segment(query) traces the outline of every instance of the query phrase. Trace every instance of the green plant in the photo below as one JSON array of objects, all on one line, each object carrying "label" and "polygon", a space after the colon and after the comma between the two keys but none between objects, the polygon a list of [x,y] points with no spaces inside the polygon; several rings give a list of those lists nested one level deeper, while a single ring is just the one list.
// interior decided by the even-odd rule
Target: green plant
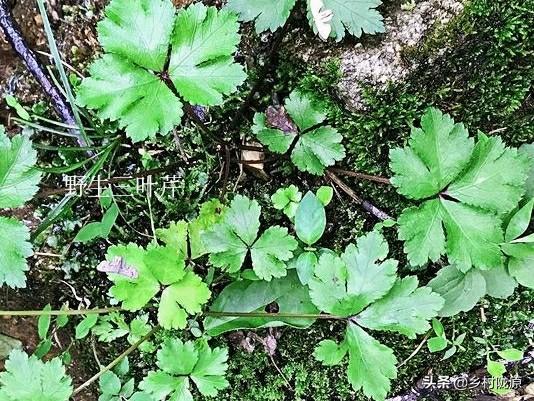
[{"label": "green plant", "polygon": [[317,175],[323,174],[326,167],[331,166],[345,157],[345,150],[341,142],[343,138],[338,131],[325,123],[327,117],[309,97],[298,92],[293,92],[286,102],[284,107],[269,107],[265,113],[256,113],[252,130],[260,142],[266,146],[272,152],[282,154],[290,152],[292,162],[301,170]]},{"label": "green plant", "polygon": [[[348,0],[306,0],[309,22],[313,29],[324,41],[333,36],[338,42],[344,38],[346,29],[352,35],[359,37],[364,33],[372,34],[384,32],[382,17],[376,8],[381,4],[381,0],[373,0],[366,2],[355,2]],[[269,30],[274,31],[284,25],[297,1],[293,0],[277,0],[273,3],[268,3],[261,0],[230,0],[226,7],[238,13],[242,21],[254,21],[257,33]]]},{"label": "green plant", "polygon": [[98,238],[102,238],[107,239],[119,215],[119,208],[113,197],[111,191],[105,190],[99,199],[101,208],[105,211],[102,218],[102,221],[89,223],[80,229],[74,240],[79,242],[86,243]]},{"label": "green plant", "polygon": [[17,350],[13,350],[5,364],[6,368],[5,372],[0,373],[0,399],[7,401],[65,401],[69,400],[72,393],[71,379],[66,374],[60,358],[55,358],[47,362],[43,362],[34,356],[29,357],[23,351]]},{"label": "green plant", "polygon": [[445,352],[442,359],[445,360],[453,356],[458,350],[465,351],[465,349],[462,345],[466,337],[466,333],[462,333],[457,336],[455,336],[453,332],[453,337],[450,339],[447,338],[443,324],[438,320],[434,318],[432,321],[432,326],[435,336],[427,340],[427,346],[430,352],[434,353],[442,351],[449,347]]},{"label": "green plant", "polygon": [[[36,162],[37,154],[32,148],[32,143],[27,135],[18,135],[10,139],[6,135],[4,127],[0,125],[0,209],[21,207],[34,196],[38,189],[41,175],[34,167]],[[25,259],[32,255],[32,247],[28,240],[30,236],[29,231],[26,226],[14,218],[0,216],[0,285],[6,284],[13,288],[23,288],[26,284],[25,272],[29,269]]]},{"label": "green plant", "polygon": [[246,77],[242,67],[234,62],[232,56],[240,40],[236,15],[226,10],[219,11],[214,7],[206,7],[198,3],[181,10],[175,16],[175,8],[170,0],[141,0],[133,2],[122,0],[113,0],[106,8],[106,17],[98,24],[99,40],[106,53],[90,66],[91,77],[85,78],[78,89],[78,104],[98,110],[100,119],[118,120],[120,127],[125,128],[128,136],[135,142],[154,137],[158,131],[165,135],[180,123],[183,112],[184,102],[207,106],[223,104],[223,95],[232,94]]},{"label": "green plant", "polygon": [[140,384],[142,390],[152,395],[157,399],[165,399],[170,396],[170,399],[181,400],[193,400],[190,390],[190,380],[194,382],[199,392],[204,395],[211,396],[217,395],[218,391],[230,385],[224,377],[227,367],[228,354],[226,349],[218,348],[211,349],[205,341],[199,340],[194,343],[190,341],[184,343],[178,338],[166,340],[157,354],[157,364],[160,370],[149,372]]},{"label": "green plant", "polygon": [[315,357],[326,365],[335,365],[340,363],[348,352],[349,358],[347,373],[349,381],[355,390],[362,390],[366,396],[376,400],[384,400],[390,388],[390,380],[396,377],[397,372],[396,365],[397,361],[392,350],[379,342],[367,333],[365,329],[397,332],[412,338],[427,331],[430,327],[428,320],[436,316],[443,305],[443,299],[428,287],[418,287],[418,279],[413,276],[397,278],[397,261],[386,258],[388,254],[387,242],[379,232],[374,231],[358,239],[356,243],[348,246],[341,257],[328,253],[321,255],[314,271],[314,275],[309,284],[311,300],[320,310],[348,318],[344,340],[340,343],[330,340],[324,340],[319,344],[314,353]]}]

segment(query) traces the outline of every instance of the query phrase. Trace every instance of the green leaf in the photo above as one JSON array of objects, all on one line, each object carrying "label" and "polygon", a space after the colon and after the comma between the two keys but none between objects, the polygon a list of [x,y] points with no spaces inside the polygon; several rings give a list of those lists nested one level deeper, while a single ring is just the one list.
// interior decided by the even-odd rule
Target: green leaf
[{"label": "green leaf", "polygon": [[227,369],[227,350],[219,348],[211,349],[204,340],[199,340],[195,343],[190,341],[184,342],[177,338],[170,338],[165,341],[157,354],[157,365],[161,370],[149,373],[143,380],[139,388],[151,394],[157,399],[163,399],[170,395],[170,400],[193,400],[189,387],[189,377],[195,383],[200,393],[207,396],[216,396],[219,390],[228,386],[229,384],[224,377]]},{"label": "green leaf", "polygon": [[509,242],[518,238],[527,230],[530,224],[531,220],[532,212],[534,205],[534,197],[522,207],[515,213],[512,216],[506,228],[505,235],[505,241]]},{"label": "green leaf", "polygon": [[503,363],[490,360],[488,360],[487,363],[487,370],[488,372],[491,376],[496,378],[501,377],[506,373],[506,368],[504,364]]},{"label": "green leaf", "polygon": [[440,321],[435,318],[433,318],[432,321],[432,327],[436,335],[440,337],[445,337],[445,330],[443,325]]},{"label": "green leaf", "polygon": [[184,99],[192,104],[211,105],[217,105],[223,103],[223,95],[227,95],[236,91],[238,86],[244,82],[246,75],[242,67],[234,62],[232,55],[237,49],[240,39],[238,32],[239,26],[235,14],[225,9],[219,11],[214,7],[207,7],[199,2],[179,11],[176,19],[175,28],[172,38],[172,46],[169,70],[169,75],[177,90]]},{"label": "green leaf", "polygon": [[314,351],[314,355],[315,359],[323,363],[323,365],[330,366],[338,365],[344,358],[348,351],[348,347],[345,341],[339,344],[334,341],[326,339],[328,340],[322,340],[316,347]]},{"label": "green leaf", "polygon": [[323,205],[312,192],[308,192],[301,201],[297,209],[295,217],[295,230],[298,237],[305,243],[310,246],[319,240],[322,236],[326,227],[326,213]]},{"label": "green leaf", "polygon": [[506,349],[501,351],[497,351],[497,354],[502,358],[508,361],[520,361],[523,357],[523,351],[516,349],[510,348],[512,349]]},{"label": "green leaf", "polygon": [[11,95],[5,95],[5,100],[8,105],[9,106],[15,109],[16,112],[18,116],[22,119],[27,121],[31,121],[31,117],[27,110],[23,107],[15,97]]},{"label": "green leaf", "polygon": [[267,126],[267,120],[265,114],[261,113],[256,113],[254,117],[254,124],[252,128],[253,132],[261,143],[268,147],[271,152],[282,154],[288,151],[296,136],[295,132],[285,132],[276,128],[271,128]]},{"label": "green leaf", "polygon": [[38,185],[41,178],[41,174],[38,170],[34,169],[36,163],[37,153],[32,147],[32,143],[27,135],[17,135],[10,140],[4,132],[0,132],[0,208],[14,208],[22,206],[34,196],[38,189]]},{"label": "green leaf", "polygon": [[441,211],[441,206],[438,200],[431,200],[424,203],[419,207],[413,207],[405,209],[398,219],[398,238],[404,241],[404,250],[408,257],[409,261],[412,266],[422,266],[429,260],[436,262],[445,251],[445,235],[442,222]]},{"label": "green leaf", "polygon": [[316,196],[321,203],[326,207],[331,201],[333,197],[333,192],[334,194],[333,188],[329,186],[322,186],[316,191]]},{"label": "green leaf", "polygon": [[341,258],[329,253],[325,253],[321,255],[315,269],[315,275],[309,283],[311,299],[320,310],[342,316],[352,316],[360,312],[371,303],[387,294],[394,284],[396,279],[396,273],[397,261],[390,259],[384,260],[388,253],[388,244],[379,232],[372,232],[359,238],[356,245],[352,244],[348,246]]},{"label": "green leaf", "polygon": [[[326,118],[325,114],[314,104],[310,98],[295,90],[286,101],[285,108],[288,114],[299,129],[299,136],[291,155],[292,162],[302,171],[307,171],[316,175],[322,175],[325,168],[334,164],[345,157],[345,150],[341,142],[343,138],[335,129],[329,126],[319,126]],[[276,127],[267,127],[267,119],[265,114],[256,114],[254,121],[253,131],[260,142],[267,146],[273,153],[286,153],[295,139],[295,131],[286,132]]]},{"label": "green leaf", "polygon": [[517,280],[522,285],[534,289],[534,268],[533,270],[534,262],[534,244],[529,244],[516,243],[512,244],[503,244],[503,251],[510,256],[508,263],[508,268],[509,274]]},{"label": "green leaf", "polygon": [[253,245],[251,248],[251,254],[253,269],[257,276],[263,280],[270,281],[273,277],[278,278],[285,276],[287,273],[287,268],[285,263],[293,257],[293,251],[297,248],[298,243],[288,232],[287,228],[283,228],[278,226],[274,226],[267,229]]},{"label": "green leaf", "polygon": [[163,285],[170,285],[183,279],[186,274],[185,267],[185,262],[182,256],[176,253],[175,249],[168,247],[163,247],[157,246],[146,250],[143,261],[149,268],[155,278]]},{"label": "green leaf", "polygon": [[432,290],[442,296],[446,302],[438,315],[447,317],[455,315],[462,311],[466,312],[472,309],[476,304],[486,293],[486,281],[478,269],[471,269],[466,274],[451,265],[443,268],[438,272],[437,276],[428,283]]},{"label": "green leaf", "polygon": [[74,241],[85,243],[97,238],[102,238],[107,239],[114,225],[119,214],[118,205],[114,204],[105,212],[101,222],[94,222],[90,223],[85,226],[79,231],[74,239]]},{"label": "green leaf", "polygon": [[256,32],[259,33],[269,30],[273,32],[284,25],[290,14],[297,0],[274,0],[270,2],[266,2],[263,0],[229,0],[227,4],[227,8],[238,14],[240,20],[245,22],[254,21]]},{"label": "green leaf", "polygon": [[59,358],[55,358],[45,363],[36,358],[35,356],[29,357],[23,351],[17,350],[13,350],[5,364],[5,371],[0,374],[0,399],[4,401],[68,401],[73,391],[71,384],[71,379],[66,375],[65,370]]},{"label": "green leaf", "polygon": [[114,284],[109,291],[115,299],[122,302],[122,307],[127,310],[134,311],[142,309],[160,290],[160,285],[150,268],[145,262],[145,257],[146,251],[142,248],[134,244],[113,246],[108,249],[107,255],[107,260],[112,260],[117,257],[122,258],[125,264],[132,267],[137,273],[137,277],[133,278],[111,273],[107,276]]},{"label": "green leaf", "polygon": [[[47,336],[50,327],[51,319],[51,315],[47,314],[46,314],[39,316],[38,323],[38,335],[41,340],[45,339]],[[51,306],[52,305],[48,304],[43,308],[43,311],[49,311],[51,310]]]},{"label": "green leaf", "polygon": [[391,349],[381,344],[362,329],[362,328],[350,322],[347,327],[345,340],[348,346],[349,358],[349,364],[347,372],[348,378],[353,388],[357,391],[362,390],[366,396],[376,401],[384,401],[386,396],[389,391],[391,386],[390,381],[398,376],[396,366],[397,361]]},{"label": "green leaf", "polygon": [[312,252],[302,252],[298,257],[296,263],[296,269],[299,279],[303,285],[307,285],[313,276],[316,266],[318,262],[317,256]]},{"label": "green leaf", "polygon": [[524,191],[523,187],[529,166],[526,158],[514,149],[505,148],[500,138],[490,138],[480,133],[474,147],[463,125],[455,124],[453,120],[436,109],[429,109],[422,118],[422,129],[413,129],[409,145],[403,149],[395,149],[390,152],[391,168],[395,175],[391,181],[403,195],[416,199],[425,199],[439,194],[439,198],[429,199],[419,207],[406,209],[399,218],[399,239],[405,240],[405,250],[412,265],[422,267],[428,260],[436,261],[446,252],[449,261],[465,272],[473,266],[483,270],[504,266],[500,246],[503,240],[501,214],[515,208]]},{"label": "green leaf", "polygon": [[230,385],[224,376],[228,367],[227,363],[228,357],[228,350],[225,348],[215,348],[212,350],[205,341],[201,341],[197,343],[198,355],[198,360],[191,374],[191,379],[196,385],[200,393],[205,396],[216,396],[219,390],[224,389]]},{"label": "green leaf", "polygon": [[491,214],[488,214],[463,204],[446,200],[441,200],[442,211],[442,215],[447,235],[446,249],[449,260],[457,265],[460,270],[467,271],[472,265],[481,269],[490,269],[498,266],[502,266],[503,260],[499,245],[503,238],[500,219]]},{"label": "green leaf", "polygon": [[99,316],[98,314],[91,314],[84,317],[84,319],[76,326],[75,333],[75,338],[78,339],[82,339],[86,337],[89,333],[91,329],[95,326],[98,320]]},{"label": "green leaf", "polygon": [[479,134],[469,165],[459,178],[450,185],[445,193],[466,204],[502,213],[507,212],[515,208],[525,191],[524,187],[529,166],[528,160],[518,153],[516,149],[506,148],[500,137],[488,137],[483,134]]},{"label": "green leaf", "polygon": [[429,319],[437,316],[445,301],[428,287],[422,287],[418,288],[418,279],[414,276],[409,276],[402,279],[398,280],[391,290],[386,296],[375,302],[357,316],[357,320],[358,324],[370,329],[399,332],[413,339],[418,334],[424,333],[430,329]]},{"label": "green leaf", "polygon": [[[307,288],[302,286],[294,270],[289,270],[287,276],[279,279],[274,279],[269,282],[265,281],[254,281],[244,280],[234,282],[225,287],[213,303],[210,312],[265,312],[265,307],[275,302],[278,306],[278,311],[282,313],[307,314],[313,314],[318,312],[310,299]],[[243,329],[249,329],[267,327],[276,327],[284,325],[300,328],[307,328],[313,323],[314,319],[284,318],[279,319],[255,317],[208,317],[204,321],[204,328],[210,336],[216,336],[228,331]]]},{"label": "green leaf", "polygon": [[423,199],[438,193],[454,180],[467,164],[471,155],[473,147],[473,140],[468,137],[468,132],[463,124],[457,123],[448,115],[435,108],[428,108],[421,120],[421,128],[412,128],[409,145],[403,149],[395,148],[390,151],[390,168],[395,174],[391,181],[401,194],[413,199]]},{"label": "green leaf", "polygon": [[211,292],[199,276],[191,272],[187,272],[185,276],[179,281],[166,288],[162,294],[160,304],[158,311],[158,321],[163,328],[168,329],[184,329],[187,325],[186,319],[188,314],[192,315],[201,312],[201,308],[210,298]]},{"label": "green leaf", "polygon": [[[352,35],[358,38],[364,33],[372,34],[385,32],[382,15],[375,9],[381,4],[381,0],[323,0],[324,4],[323,10],[332,10],[333,17],[330,23],[332,28],[331,37],[335,37],[338,42],[344,38],[346,29]],[[310,16],[310,23],[317,32],[316,22]]]},{"label": "green leaf", "polygon": [[438,352],[443,350],[447,347],[448,343],[448,342],[445,338],[441,337],[433,337],[429,339],[428,338],[427,344],[429,351],[432,353]]},{"label": "green leaf", "polygon": [[302,171],[306,171],[312,174],[318,175],[322,175],[326,167],[334,165],[336,161],[342,160],[345,156],[345,149],[341,143],[343,139],[342,135],[335,129],[326,125],[325,127],[320,127],[303,134],[298,141],[291,155],[291,159],[296,166]]},{"label": "green leaf", "polygon": [[0,216],[0,286],[6,284],[12,288],[24,288],[26,284],[25,272],[29,269],[25,259],[33,254],[31,244],[29,243],[30,235],[28,228],[20,222],[14,219]]},{"label": "green leaf", "polygon": [[170,36],[173,29],[175,10],[172,3],[167,0],[141,0],[133,2],[124,0],[112,0],[105,10],[105,17],[98,25],[99,41],[106,52],[116,54],[125,58],[130,62],[155,71],[162,71],[167,57]]},{"label": "green leaf", "polygon": [[105,394],[114,395],[118,395],[121,389],[121,382],[118,376],[114,373],[110,371],[107,371],[100,377],[99,382],[99,387],[101,392]]},{"label": "green leaf", "polygon": [[511,296],[514,292],[517,286],[517,282],[513,277],[509,275],[505,267],[496,267],[489,270],[480,271],[485,280],[486,284],[486,291],[487,295],[497,298],[505,299]]},{"label": "green leaf", "polygon": [[271,196],[271,200],[274,208],[278,210],[282,210],[290,219],[293,219],[299,204],[302,198],[302,194],[299,190],[295,185],[291,185],[288,187],[280,188]]},{"label": "green leaf", "polygon": [[78,97],[77,101],[79,105],[98,110],[98,116],[103,120],[119,121],[119,126],[125,129],[128,137],[137,142],[152,138],[159,132],[164,135],[171,131],[174,126],[180,123],[183,114],[181,102],[164,83],[157,76],[150,72],[138,67],[124,59],[112,54],[104,54],[101,58],[95,61],[89,69],[90,77],[84,79],[78,90]]}]

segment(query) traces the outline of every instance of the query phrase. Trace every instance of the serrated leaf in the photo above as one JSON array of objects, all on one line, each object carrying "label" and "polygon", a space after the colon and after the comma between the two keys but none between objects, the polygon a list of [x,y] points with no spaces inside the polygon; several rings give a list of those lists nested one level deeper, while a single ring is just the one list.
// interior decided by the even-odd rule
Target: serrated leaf
[{"label": "serrated leaf", "polygon": [[381,344],[375,339],[368,334],[361,328],[350,322],[347,327],[345,340],[348,346],[349,358],[349,364],[347,372],[348,378],[352,386],[356,391],[361,390],[368,397],[376,401],[384,401],[386,396],[389,391],[391,386],[390,381],[398,376],[396,366],[397,361],[391,349]]},{"label": "serrated leaf", "polygon": [[[264,312],[267,305],[276,302],[278,306],[278,311],[282,313],[288,313],[315,314],[317,310],[311,301],[306,287],[302,286],[294,270],[289,270],[287,276],[279,279],[274,279],[269,282],[244,280],[234,282],[224,288],[212,305],[210,312]],[[293,327],[302,328],[308,327],[313,323],[314,319],[298,319],[282,318],[278,319],[255,317],[206,317],[204,321],[204,328],[210,336],[216,336],[228,331],[243,329],[248,329],[289,325]]]},{"label": "serrated leaf", "polygon": [[0,216],[0,286],[6,284],[12,288],[24,288],[26,284],[25,272],[29,269],[25,259],[33,254],[32,247],[29,242],[30,236],[28,228],[17,220]]},{"label": "serrated leaf", "polygon": [[166,340],[157,354],[157,365],[162,370],[150,372],[140,384],[141,389],[151,394],[157,399],[163,399],[170,395],[170,400],[182,401],[193,399],[189,387],[189,377],[193,380],[202,395],[215,396],[220,389],[227,387],[228,383],[224,377],[227,369],[227,350],[219,348],[211,349],[202,339],[195,343],[190,341],[184,342],[177,338],[171,338]]},{"label": "serrated leaf", "polygon": [[266,230],[251,247],[251,254],[253,269],[257,276],[263,280],[270,281],[273,277],[278,278],[285,276],[287,272],[286,262],[293,257],[293,251],[298,247],[298,242],[289,234],[287,228],[283,228],[278,226],[273,226]]},{"label": "serrated leaf", "polygon": [[398,238],[404,241],[404,250],[407,255],[411,265],[416,266],[421,266],[427,263],[428,259],[434,262],[445,252],[445,235],[442,222],[441,213],[441,206],[438,200],[431,200],[424,203],[419,207],[412,207],[404,210],[398,219]]},{"label": "serrated leaf", "polygon": [[317,242],[322,236],[326,227],[326,213],[323,205],[312,192],[309,191],[304,197],[300,203],[295,214],[295,231],[300,240],[310,246]]},{"label": "serrated leaf", "polygon": [[0,374],[0,399],[4,401],[68,401],[72,393],[71,378],[66,375],[65,370],[59,358],[55,358],[45,363],[36,358],[35,356],[29,357],[22,351],[18,350],[13,350],[10,354],[9,358],[5,363],[5,371]]},{"label": "serrated leaf", "polygon": [[418,208],[407,208],[399,219],[399,238],[405,240],[405,250],[411,263],[416,266],[424,265],[428,260],[436,261],[445,252],[450,262],[465,272],[474,266],[484,270],[503,266],[503,260],[499,245],[503,242],[501,214],[514,208],[521,198],[529,166],[527,160],[514,149],[505,148],[500,138],[490,138],[480,133],[474,149],[464,127],[454,123],[451,118],[435,109],[429,109],[422,118],[423,129],[413,129],[409,147],[391,150],[391,168],[395,174],[392,181],[400,193],[415,199],[422,199],[439,194],[439,199],[429,199]]},{"label": "serrated leaf", "polygon": [[456,199],[464,203],[478,207],[502,213],[512,210],[517,204],[524,193],[524,184],[526,180],[529,165],[527,160],[519,155],[516,149],[506,148],[499,137],[488,137],[483,134],[479,134],[469,165],[459,178],[451,184],[446,193]]},{"label": "serrated leaf", "polygon": [[181,102],[157,76],[113,54],[104,54],[101,58],[95,61],[90,68],[90,77],[84,79],[78,90],[78,100],[79,105],[98,110],[98,116],[102,119],[118,120],[121,128],[125,128],[128,136],[135,142],[143,141],[149,138],[154,138],[157,132],[164,135],[171,131],[174,126],[180,123],[183,114]]},{"label": "serrated leaf", "polygon": [[443,268],[438,272],[437,276],[427,284],[432,290],[440,295],[445,301],[444,307],[440,310],[439,315],[446,317],[455,315],[462,311],[466,312],[472,309],[476,304],[486,293],[486,287],[485,280],[480,271],[476,269],[471,269],[466,274],[451,265]]},{"label": "serrated leaf", "polygon": [[25,202],[29,201],[37,191],[41,177],[41,173],[34,168],[37,157],[37,152],[32,148],[32,144],[28,136],[24,135],[17,135],[10,140],[2,129],[0,132],[0,208],[14,208],[23,206]]},{"label": "serrated leaf", "polygon": [[254,117],[254,123],[252,130],[260,142],[267,147],[272,152],[282,154],[287,152],[297,135],[293,132],[285,132],[280,129],[275,128],[271,128],[266,125],[266,116],[262,113],[256,113]]},{"label": "serrated leaf", "polygon": [[[345,150],[341,142],[343,138],[335,129],[329,126],[318,126],[326,119],[326,115],[320,111],[317,105],[313,104],[310,98],[295,90],[286,101],[285,107],[294,124],[298,125],[298,139],[291,154],[291,160],[300,170],[319,175],[323,174],[325,168],[334,164],[345,157]],[[265,114],[256,114],[253,129],[258,139],[272,151],[276,153],[284,153],[289,150],[297,134],[292,131],[285,131],[275,127],[267,127]]]},{"label": "serrated leaf", "polygon": [[517,286],[517,281],[513,277],[509,275],[505,267],[501,266],[502,267],[496,267],[492,269],[479,271],[485,279],[486,287],[486,292],[489,296],[502,299],[506,299],[513,294]]},{"label": "serrated leaf", "polygon": [[132,311],[140,310],[157,294],[160,289],[160,284],[145,262],[145,257],[146,251],[142,248],[134,244],[127,244],[129,245],[113,246],[109,248],[106,256],[109,261],[116,257],[120,257],[124,259],[127,265],[134,267],[139,275],[135,278],[131,278],[116,274],[109,274],[108,277],[115,284],[111,287],[110,292],[114,298],[122,302],[122,307],[127,310]]},{"label": "serrated leaf", "polygon": [[430,325],[428,321],[433,317],[437,316],[444,304],[444,300],[438,294],[434,292],[428,287],[422,287],[418,288],[418,279],[414,276],[409,276],[402,279],[398,280],[386,296],[375,302],[357,316],[357,322],[361,325],[370,329],[399,332],[413,339],[418,334],[422,334],[430,329]]},{"label": "serrated leaf", "polygon": [[203,304],[207,302],[211,296],[211,292],[199,276],[191,272],[187,272],[183,278],[165,289],[162,294],[160,304],[158,311],[158,321],[163,328],[170,329],[184,329],[187,325],[187,315],[199,313]]},{"label": "serrated leaf", "polygon": [[[385,31],[383,22],[383,18],[376,8],[381,4],[381,0],[323,0],[324,5],[322,9],[331,11],[333,15],[330,23],[332,27],[332,31],[331,36],[336,38],[338,42],[344,38],[346,29],[352,35],[358,38],[364,33],[370,34],[381,33]],[[310,23],[317,32],[314,19],[310,18]]]},{"label": "serrated leaf", "polygon": [[341,142],[343,138],[339,132],[331,127],[320,127],[302,135],[296,145],[294,150],[291,155],[291,159],[296,166],[302,171],[306,171],[316,175],[322,175],[326,167],[334,165],[336,161],[342,160],[345,156],[345,150]]},{"label": "serrated leaf", "polygon": [[423,199],[438,193],[448,185],[462,170],[468,164],[473,148],[473,140],[468,137],[468,132],[463,124],[457,123],[448,115],[435,108],[428,108],[421,120],[421,128],[412,128],[409,144],[406,148],[395,148],[390,151],[390,167],[394,174],[391,181],[401,194],[413,199]]},{"label": "serrated leaf", "polygon": [[246,75],[241,65],[234,63],[233,55],[241,38],[238,33],[239,26],[235,14],[224,9],[219,11],[214,7],[207,7],[199,2],[179,11],[176,19],[175,28],[172,38],[172,46],[169,70],[169,75],[177,90],[184,99],[193,104],[204,105],[217,105],[223,103],[223,95],[227,95],[236,91],[238,86],[244,82]]},{"label": "serrated leaf", "polygon": [[106,52],[116,54],[126,58],[132,63],[156,71],[163,70],[167,56],[170,36],[173,29],[175,9],[172,3],[167,0],[136,0],[132,1],[118,0],[112,0],[105,10],[105,18],[97,24],[100,43]]},{"label": "serrated leaf", "polygon": [[284,25],[290,14],[297,0],[275,0],[268,2],[261,0],[228,0],[227,7],[239,15],[240,20],[245,22],[254,21],[256,32],[259,33],[269,30],[273,32]]},{"label": "serrated leaf", "polygon": [[326,339],[328,340],[322,340],[316,347],[313,354],[314,354],[315,359],[323,363],[323,365],[330,366],[338,365],[344,358],[348,351],[348,347],[345,341],[339,344],[334,341]]},{"label": "serrated leaf", "polygon": [[342,259],[334,255],[327,253],[321,255],[315,270],[315,275],[309,283],[311,299],[320,310],[342,316],[352,316],[360,312],[372,302],[384,296],[395,283],[397,261],[389,259],[385,260],[388,253],[388,246],[381,234],[377,232],[372,232],[359,238],[356,245],[352,244],[347,247]]}]

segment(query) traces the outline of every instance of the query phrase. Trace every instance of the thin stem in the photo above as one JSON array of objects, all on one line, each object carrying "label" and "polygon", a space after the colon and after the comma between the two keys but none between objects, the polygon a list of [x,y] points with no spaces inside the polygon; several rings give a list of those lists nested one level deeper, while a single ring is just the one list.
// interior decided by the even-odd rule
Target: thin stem
[{"label": "thin stem", "polygon": [[391,182],[389,178],[385,177],[356,172],[342,169],[338,168],[330,168],[329,170],[336,174],[353,177],[359,179],[371,181],[388,185],[391,185]]},{"label": "thin stem", "polygon": [[73,395],[77,394],[95,382],[105,373],[112,370],[116,366],[126,357],[139,348],[139,346],[149,339],[155,332],[160,326],[155,326],[149,333],[132,345],[122,353],[109,364],[81,385],[74,390]]},{"label": "thin stem", "polygon": [[372,214],[376,217],[382,220],[392,219],[388,214],[378,208],[369,202],[361,198],[345,183],[335,174],[330,170],[326,170],[326,176],[348,195],[357,203],[361,205],[365,210]]},{"label": "thin stem", "polygon": [[70,309],[54,310],[28,310],[4,311],[0,310],[0,316],[23,316],[27,317],[36,316],[62,316],[69,315],[67,316],[81,315],[108,314],[114,312],[120,311],[123,309],[115,306],[110,308],[85,309],[75,310]]},{"label": "thin stem", "polygon": [[204,313],[204,315],[214,317],[246,317],[269,318],[273,319],[282,318],[307,319],[337,320],[345,320],[348,319],[343,317],[327,314],[298,314],[279,312],[280,313],[257,312],[231,312],[223,311],[221,312],[209,311]]}]

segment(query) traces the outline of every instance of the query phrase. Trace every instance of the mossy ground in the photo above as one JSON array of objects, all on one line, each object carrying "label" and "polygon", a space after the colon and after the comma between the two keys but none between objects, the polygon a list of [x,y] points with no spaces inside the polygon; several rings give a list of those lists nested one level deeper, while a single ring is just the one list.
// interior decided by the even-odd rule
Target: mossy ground
[{"label": "mossy ground", "polygon": [[[247,117],[271,103],[273,93],[281,100],[296,87],[313,95],[327,109],[331,123],[343,133],[348,155],[341,165],[348,169],[389,176],[388,152],[391,147],[405,144],[411,123],[416,123],[425,108],[432,105],[452,114],[456,120],[464,122],[472,133],[481,130],[487,133],[498,132],[508,144],[516,146],[534,140],[534,101],[532,95],[532,79],[534,75],[534,0],[471,0],[462,14],[444,28],[438,30],[419,48],[406,50],[406,56],[418,61],[419,67],[405,82],[392,84],[384,90],[369,88],[366,92],[367,110],[357,113],[346,112],[336,89],[339,70],[336,58],[314,63],[313,70],[295,59],[290,46],[284,46],[260,88],[263,95],[253,101]],[[180,142],[171,136],[148,142],[118,154],[107,170],[109,174],[130,172],[138,166],[148,169],[180,162],[177,152],[184,152],[186,161],[173,171],[183,178],[174,198],[181,202],[162,198],[153,204],[153,218],[161,228],[173,221],[193,215],[199,202],[232,190],[257,198],[264,208],[265,222],[285,221],[282,215],[269,207],[269,197],[279,186],[298,183],[301,190],[314,189],[326,183],[325,179],[297,173],[290,163],[282,159],[265,165],[271,179],[266,183],[247,173],[240,178],[238,163],[232,163],[227,182],[216,176],[221,168],[217,144],[211,144],[190,124],[177,133]],[[337,400],[364,400],[363,396],[353,391],[347,381],[344,366],[331,368],[321,366],[311,355],[315,346],[323,338],[340,338],[344,327],[338,323],[321,322],[304,331],[283,328],[274,360],[282,375],[259,345],[252,354],[235,346],[224,336],[212,342],[230,346],[229,388],[217,396],[218,400],[236,401]],[[435,374],[453,374],[470,371],[484,364],[486,348],[473,337],[485,337],[496,346],[522,348],[528,343],[528,324],[532,314],[532,291],[519,290],[509,300],[486,299],[470,312],[444,321],[447,334],[468,333],[464,345],[467,350],[441,362],[441,354],[430,354],[425,346],[407,363],[400,367],[397,380],[393,382],[392,395],[405,391],[432,368]],[[69,272],[80,296],[105,304],[105,294],[109,284],[105,278],[94,271],[94,266],[102,257],[108,244],[102,241],[88,252],[87,247],[69,246],[82,216],[100,214],[99,208],[91,201],[85,201],[65,216],[66,221],[39,238],[46,248],[66,255],[81,270]],[[340,249],[357,236],[372,228],[377,221],[344,195],[335,198],[328,210],[328,227],[322,245]],[[144,197],[121,201],[123,220],[120,231],[112,233],[111,242],[149,242],[149,231],[150,214]],[[346,179],[348,183],[359,195],[396,217],[409,203],[388,186]],[[236,111],[248,91],[244,88],[222,108],[213,110],[208,126],[223,137],[250,136],[250,123],[243,122],[235,130],[231,127]],[[404,361],[420,343],[394,334],[381,334],[376,337],[393,349],[399,361]],[[32,292],[41,290],[44,282],[54,285],[58,273],[46,270],[44,274],[31,272],[29,289],[16,294],[42,307],[46,299],[35,299]],[[247,29],[241,57],[255,65],[269,49]],[[401,244],[395,240],[394,231],[387,231],[392,255],[405,264]],[[50,153],[41,153],[42,159],[60,163],[75,161],[69,152],[51,160]],[[70,296],[56,285],[49,297],[59,304]],[[89,366],[88,374],[97,371],[89,344],[86,358],[77,362]],[[436,267],[430,266],[426,271],[416,272],[424,284],[436,272]],[[120,343],[101,351],[112,358],[127,344]],[[294,36],[310,30],[303,18],[296,18],[295,25],[301,24],[303,29],[290,32]],[[455,401],[471,399],[468,392],[442,396]],[[145,371],[153,355],[136,365],[140,375]],[[400,6],[400,1],[385,1],[384,10]],[[261,71],[251,70],[251,78],[261,75]],[[414,273],[403,267],[403,274]]]},{"label": "mossy ground", "polygon": [[[490,134],[497,132],[511,147],[534,141],[534,103],[532,97],[532,80],[534,76],[534,0],[473,0],[453,22],[435,32],[419,49],[411,49],[405,56],[416,58],[419,66],[406,82],[390,84],[388,88],[380,91],[369,88],[366,92],[367,110],[356,114],[345,111],[336,91],[335,83],[339,75],[335,58],[328,60],[312,70],[293,64],[291,54],[282,54],[277,78],[312,94],[324,103],[335,126],[343,132],[348,153],[343,164],[350,169],[389,176],[388,153],[390,148],[405,144],[408,137],[410,124],[415,123],[426,107],[433,105],[451,114],[458,121],[464,122],[473,135],[479,130]],[[284,375],[279,373],[266,354],[257,351],[251,354],[235,348],[231,352],[229,378],[232,386],[220,396],[221,400],[271,401],[286,400],[364,400],[363,396],[352,391],[345,377],[344,367],[327,368],[317,363],[312,356],[314,346],[322,339],[339,337],[344,327],[323,322],[306,331],[283,329],[275,360]],[[401,367],[391,392],[395,394],[408,390],[416,380],[433,370],[434,374],[450,375],[471,371],[485,364],[486,347],[475,341],[474,337],[486,337],[491,344],[500,347],[526,347],[530,336],[528,326],[532,313],[532,291],[519,290],[508,300],[486,299],[470,312],[443,321],[448,334],[467,333],[464,352],[459,352],[446,361],[441,361],[442,354],[430,354],[425,346],[407,363]],[[331,245],[340,247],[377,222],[348,200],[335,199],[336,206],[330,209],[329,221],[333,226],[330,239]],[[351,181],[350,185],[363,197],[395,216],[408,204],[390,188],[372,183]],[[380,340],[394,349],[399,361],[405,360],[420,343],[395,335],[379,335]],[[458,401],[472,399],[471,392],[441,394],[446,399]],[[427,272],[419,272],[420,279],[425,283],[437,268],[430,266]],[[402,260],[401,245],[393,240],[392,253]],[[312,180],[312,186],[321,180]]]}]

